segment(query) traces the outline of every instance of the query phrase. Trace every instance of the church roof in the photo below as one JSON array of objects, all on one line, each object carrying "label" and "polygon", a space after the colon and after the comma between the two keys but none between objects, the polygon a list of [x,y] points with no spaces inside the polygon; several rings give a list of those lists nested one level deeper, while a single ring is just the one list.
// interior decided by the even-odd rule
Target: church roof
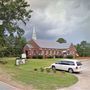
[{"label": "church roof", "polygon": [[40,40],[33,40],[39,47],[43,48],[47,48],[60,49],[65,49],[69,48],[71,44],[67,43],[63,43],[61,44],[57,42],[53,41]]},{"label": "church roof", "polygon": [[27,44],[25,45],[29,48],[33,48],[34,47],[30,44]]},{"label": "church roof", "polygon": [[[34,26],[32,35],[32,39],[31,42],[32,40],[41,48],[46,48],[59,49],[68,49],[69,48],[71,44],[65,43],[63,43],[61,44],[55,41],[53,41],[41,40],[37,39],[36,35],[36,31]],[[33,47],[33,45],[29,43],[29,44],[26,45],[30,48],[33,48],[36,46]]]}]

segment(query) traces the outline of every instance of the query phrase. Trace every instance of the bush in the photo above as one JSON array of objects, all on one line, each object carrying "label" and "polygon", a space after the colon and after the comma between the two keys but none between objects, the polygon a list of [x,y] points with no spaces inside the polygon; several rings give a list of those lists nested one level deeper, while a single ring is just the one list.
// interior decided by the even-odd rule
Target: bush
[{"label": "bush", "polygon": [[35,67],[34,71],[38,71],[37,67],[36,69]]},{"label": "bush", "polygon": [[44,70],[41,66],[40,71],[43,72],[44,72]]},{"label": "bush", "polygon": [[63,55],[60,55],[59,58],[63,58]]},{"label": "bush", "polygon": [[43,55],[38,55],[38,59],[43,59]]},{"label": "bush", "polygon": [[53,56],[49,56],[46,58],[53,58]]},{"label": "bush", "polygon": [[59,56],[57,55],[55,55],[55,58],[59,58]]},{"label": "bush", "polygon": [[63,58],[63,55],[58,56],[60,55],[55,55],[55,58]]},{"label": "bush", "polygon": [[73,59],[73,55],[67,55],[66,58],[71,59]]},{"label": "bush", "polygon": [[31,58],[36,59],[43,59],[43,55],[35,55]]},{"label": "bush", "polygon": [[35,55],[31,58],[35,59],[39,58]]},{"label": "bush", "polygon": [[7,61],[0,61],[0,64],[7,64]]},{"label": "bush", "polygon": [[50,68],[46,68],[46,72],[49,73],[50,72]]}]

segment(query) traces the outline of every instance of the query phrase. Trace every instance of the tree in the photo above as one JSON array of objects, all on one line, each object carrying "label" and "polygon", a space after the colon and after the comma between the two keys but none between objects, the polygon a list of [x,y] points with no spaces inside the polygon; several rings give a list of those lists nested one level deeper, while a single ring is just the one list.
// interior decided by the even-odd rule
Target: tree
[{"label": "tree", "polygon": [[87,41],[83,41],[79,44],[77,44],[76,48],[79,55],[82,56],[90,56],[90,43],[85,42]]},{"label": "tree", "polygon": [[20,37],[24,34],[24,30],[18,25],[19,20],[20,21],[24,23],[26,26],[26,22],[28,19],[28,22],[30,17],[31,19],[31,14],[32,10],[30,9],[31,10],[26,9],[30,6],[27,2],[24,1],[26,0],[0,0],[0,21],[2,21],[1,29],[0,30],[1,37],[4,41],[5,31],[9,31],[7,32],[12,36],[13,35],[14,37],[14,33],[17,33],[18,37]]},{"label": "tree", "polygon": [[7,37],[7,43],[6,41],[7,45],[6,43],[7,47],[6,45],[7,48],[2,51],[0,56],[2,57],[3,56],[20,56],[21,55],[23,51],[22,52],[24,45],[25,47],[26,41],[26,40],[23,36],[22,38],[14,37],[14,41],[12,37]]},{"label": "tree", "polygon": [[1,24],[0,26],[0,52],[1,52],[3,53],[0,53],[2,56],[3,54],[4,53],[2,51],[6,49],[5,44],[5,42],[3,32]]},{"label": "tree", "polygon": [[63,38],[59,38],[57,41],[57,42],[62,43],[66,43],[67,41]]},{"label": "tree", "polygon": [[87,44],[87,41],[81,41],[81,45],[84,46]]},{"label": "tree", "polygon": [[[31,17],[31,14],[32,10],[27,7],[31,6],[24,0],[0,0],[0,22],[2,22],[2,24],[0,26],[0,52],[1,54],[3,50],[4,52],[6,48],[7,48],[9,47],[5,47],[9,45],[6,45],[8,41],[10,45],[11,44],[13,43],[15,46],[15,40],[14,42],[15,38],[15,35],[13,34],[17,33],[17,37],[20,39],[24,33],[24,31],[18,24],[18,22],[23,22],[26,26],[26,21],[29,21]],[[5,34],[6,30],[8,33],[8,35]],[[9,38],[9,42],[8,40]]]}]

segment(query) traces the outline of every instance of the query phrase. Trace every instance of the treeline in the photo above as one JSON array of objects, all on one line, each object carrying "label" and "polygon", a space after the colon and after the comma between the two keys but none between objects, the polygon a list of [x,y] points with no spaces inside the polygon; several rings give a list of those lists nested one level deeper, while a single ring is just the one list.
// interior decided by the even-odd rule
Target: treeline
[{"label": "treeline", "polygon": [[[81,43],[77,44],[76,47],[78,53],[80,57],[89,57],[90,55],[90,43],[89,43],[86,41],[81,41]],[[57,41],[57,42],[62,43],[66,43],[67,41],[63,38],[59,38]]]},{"label": "treeline", "polygon": [[8,38],[7,36],[4,47],[0,48],[0,57],[15,57],[16,55],[16,57],[21,55],[23,51],[23,48],[26,43],[26,39],[23,37],[19,38],[15,37],[11,38],[10,35]]},{"label": "treeline", "polygon": [[79,56],[84,57],[89,57],[90,55],[90,43],[89,43],[86,41],[82,41],[81,43],[76,45],[77,53],[78,51]]}]

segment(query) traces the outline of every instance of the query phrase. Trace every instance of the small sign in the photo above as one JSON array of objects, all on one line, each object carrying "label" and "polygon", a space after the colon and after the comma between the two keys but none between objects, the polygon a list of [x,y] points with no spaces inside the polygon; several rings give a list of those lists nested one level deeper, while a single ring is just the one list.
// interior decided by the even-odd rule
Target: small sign
[{"label": "small sign", "polygon": [[26,59],[26,54],[24,52],[22,55],[21,53],[21,58]]}]

